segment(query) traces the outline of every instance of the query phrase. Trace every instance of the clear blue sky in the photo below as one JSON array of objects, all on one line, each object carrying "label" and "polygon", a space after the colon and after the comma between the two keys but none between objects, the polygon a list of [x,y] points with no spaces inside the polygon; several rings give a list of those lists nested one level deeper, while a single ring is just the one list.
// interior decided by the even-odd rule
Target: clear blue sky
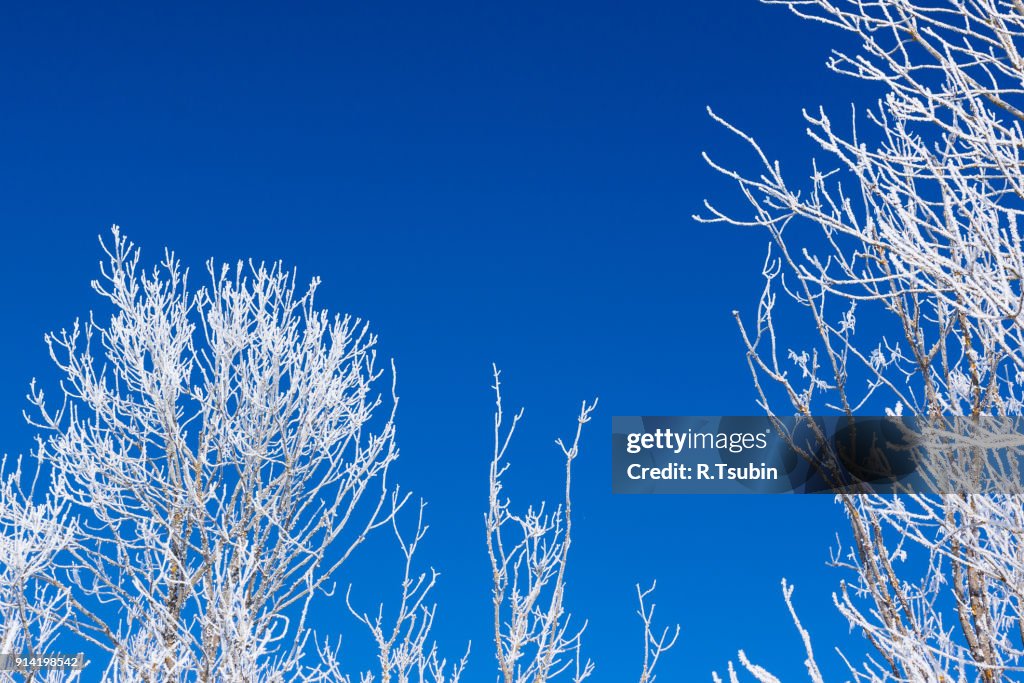
[{"label": "clear blue sky", "polygon": [[[207,258],[284,260],[304,277],[323,276],[321,305],[369,319],[399,370],[401,481],[429,500],[430,533],[421,559],[442,571],[437,637],[452,655],[474,639],[469,681],[493,681],[493,653],[488,647],[488,574],[482,529],[491,420],[490,362],[503,368],[509,405],[526,405],[526,417],[514,449],[510,492],[522,504],[558,493],[558,453],[551,440],[569,434],[581,399],[600,395],[600,408],[586,435],[576,481],[578,521],[568,599],[574,613],[590,619],[586,650],[598,663],[595,682],[635,678],[640,654],[631,586],[658,578],[659,617],[683,624],[680,646],[665,661],[660,680],[706,680],[740,649],[784,677],[801,675],[803,654],[782,602],[778,581],[785,575],[797,585],[795,598],[827,664],[837,669],[832,642],[852,642],[828,597],[842,575],[824,566],[842,514],[828,497],[614,498],[610,492],[610,424],[614,414],[749,414],[757,409],[731,310],[755,310],[765,235],[697,225],[690,218],[707,196],[728,207],[736,195],[700,161],[701,149],[740,160],[734,140],[706,117],[707,104],[754,133],[793,170],[802,170],[810,151],[799,108],[823,103],[840,114],[865,90],[828,73],[822,63],[840,36],[749,0],[700,3],[176,3],[155,7],[6,2],[0,24],[0,213],[4,332],[0,346],[0,426],[6,452],[26,451],[33,435],[20,418],[30,377],[53,381],[41,336],[98,305],[88,286],[100,255],[95,238],[115,222],[153,259],[168,245],[195,268]],[[341,581],[370,582],[376,558],[364,554]],[[354,662],[369,641],[343,619]]]}]

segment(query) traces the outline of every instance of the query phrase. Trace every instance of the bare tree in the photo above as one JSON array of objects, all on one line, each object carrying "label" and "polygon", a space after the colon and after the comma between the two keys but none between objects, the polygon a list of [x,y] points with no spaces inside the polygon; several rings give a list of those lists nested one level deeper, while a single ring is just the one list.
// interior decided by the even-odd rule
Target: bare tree
[{"label": "bare tree", "polygon": [[638,683],[652,683],[656,680],[655,671],[656,666],[662,654],[674,647],[680,633],[680,628],[677,624],[674,629],[664,628],[660,633],[656,633],[653,626],[654,604],[646,605],[646,599],[657,589],[654,581],[649,589],[642,590],[639,583],[636,587],[639,607],[637,613],[643,624],[643,637],[644,643],[642,667]]},{"label": "bare tree", "polygon": [[[737,316],[761,405],[769,414],[831,412],[849,416],[864,410],[923,416],[938,424],[956,424],[954,418],[1019,417],[1024,376],[1023,295],[1024,249],[1019,223],[1024,207],[1024,5],[1017,1],[829,0],[776,0],[799,17],[847,31],[860,43],[853,53],[834,52],[827,65],[836,73],[874,83],[882,93],[877,105],[856,115],[845,132],[823,110],[805,114],[811,136],[829,160],[812,164],[807,187],[796,187],[754,139],[716,115],[711,115],[749,144],[761,166],[753,175],[708,162],[736,183],[753,212],[748,218],[710,206],[703,220],[764,228],[773,243],[764,267],[765,286],[753,324]],[[853,574],[834,597],[840,611],[874,648],[876,655],[848,665],[855,680],[990,681],[1019,678],[1024,644],[1021,605],[1024,591],[1024,502],[1019,477],[986,495],[840,495],[852,527],[851,549],[836,552],[832,560]],[[810,642],[792,607],[791,586],[783,590],[805,644],[810,679],[822,680]],[[741,665],[759,681],[777,680],[741,654]],[[809,336],[798,333],[800,321],[808,323]],[[952,451],[935,460],[956,458]]]},{"label": "bare tree", "polygon": [[[377,648],[380,683],[458,683],[468,661],[469,647],[461,660],[451,665],[439,653],[437,646],[429,640],[437,609],[436,604],[427,604],[427,599],[436,584],[439,574],[435,569],[415,574],[414,569],[414,556],[428,528],[424,521],[425,502],[421,501],[415,530],[409,539],[401,530],[397,514],[391,515],[392,529],[404,559],[399,602],[393,620],[385,618],[385,605],[381,603],[375,616],[357,610],[351,602],[351,585],[346,595],[346,604],[351,614],[367,628]],[[310,683],[348,681],[340,654],[340,642],[332,649],[326,641],[318,650],[321,662],[316,671],[305,679]],[[392,506],[397,509],[404,501],[397,488],[392,493]],[[359,679],[361,683],[370,683],[378,679],[374,672],[364,672]]]},{"label": "bare tree", "polygon": [[[33,383],[30,399],[36,410],[29,420],[41,430],[35,457],[52,474],[49,497],[41,508],[20,492],[17,472],[8,478],[2,499],[3,516],[22,515],[5,530],[5,547],[14,545],[2,565],[16,576],[3,587],[25,588],[27,578],[47,588],[49,601],[34,602],[37,648],[53,642],[49,624],[63,624],[111,654],[105,676],[116,681],[281,681],[302,675],[310,629],[306,619],[308,605],[371,531],[390,523],[404,500],[392,499],[385,474],[396,457],[393,396],[391,413],[377,418],[375,338],[359,320],[331,316],[313,306],[317,279],[303,293],[281,265],[239,264],[233,268],[208,265],[209,283],[193,290],[187,273],[171,252],[150,272],[139,266],[139,253],[115,227],[95,289],[114,309],[107,323],[95,317],[46,338],[50,353],[63,377],[55,404]],[[17,623],[5,619],[6,639],[20,646]],[[3,596],[3,610],[18,608],[16,597]],[[59,523],[74,510],[75,526]]]},{"label": "bare tree", "polygon": [[[37,497],[38,479],[35,475],[26,486],[23,481],[29,474],[23,471],[20,460],[9,470],[6,458],[0,468],[8,476],[0,485],[0,657],[22,655],[32,658],[51,654],[62,630],[73,616],[67,593],[54,586],[49,579],[49,571],[56,556],[67,547],[75,533],[75,527],[66,502],[44,493]],[[81,668],[76,669],[35,672],[35,679],[50,681],[74,681],[79,679]],[[8,672],[14,668],[14,662],[5,661],[4,667]]]},{"label": "bare tree", "polygon": [[[595,668],[592,661],[581,657],[582,639],[586,624],[573,628],[565,605],[567,568],[572,538],[572,465],[579,454],[583,426],[589,422],[598,401],[582,403],[572,443],[568,446],[560,439],[556,441],[565,460],[564,499],[554,510],[548,510],[546,504],[528,507],[525,513],[513,513],[510,500],[504,496],[502,477],[508,470],[507,451],[523,410],[518,411],[507,426],[502,403],[500,373],[495,366],[493,388],[495,392],[494,445],[490,471],[489,505],[485,520],[488,552],[492,573],[494,643],[501,681],[505,683],[547,683],[564,673],[577,683],[589,677]],[[638,612],[643,624],[644,649],[640,683],[653,683],[655,666],[661,654],[673,647],[679,634],[678,625],[671,637],[668,628],[657,637],[652,628],[654,605],[646,606],[644,601],[654,589],[643,591],[637,586],[640,607]]]}]

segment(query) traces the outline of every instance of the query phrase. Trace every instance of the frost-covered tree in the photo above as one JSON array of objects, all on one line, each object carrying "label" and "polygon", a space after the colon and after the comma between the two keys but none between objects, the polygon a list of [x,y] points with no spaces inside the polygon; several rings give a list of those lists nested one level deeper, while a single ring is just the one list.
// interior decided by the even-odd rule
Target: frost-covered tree
[{"label": "frost-covered tree", "polygon": [[[594,664],[581,656],[583,634],[587,623],[575,628],[566,609],[567,569],[572,538],[572,466],[579,453],[583,427],[590,421],[598,401],[582,404],[571,444],[567,445],[560,439],[556,441],[565,463],[563,501],[552,509],[542,503],[517,514],[505,494],[502,478],[509,468],[508,448],[523,411],[516,412],[508,422],[503,409],[499,371],[495,366],[493,388],[495,392],[494,438],[489,480],[489,504],[485,519],[488,553],[492,575],[493,642],[502,683],[544,683],[555,680],[568,680],[579,683],[593,674]],[[654,605],[645,602],[656,586],[643,590],[637,585],[638,615],[642,621],[643,655],[638,683],[653,683],[655,667],[661,655],[674,646],[679,634],[679,628],[656,631],[653,626]]]},{"label": "frost-covered tree", "polygon": [[385,475],[397,455],[393,409],[378,417],[382,401],[372,386],[378,378],[373,335],[357,319],[330,316],[313,305],[316,280],[304,291],[280,265],[242,264],[230,268],[208,264],[208,280],[197,288],[171,252],[156,269],[142,269],[138,250],[115,227],[94,289],[112,308],[109,318],[96,314],[45,339],[62,379],[55,401],[33,382],[29,419],[40,431],[34,476],[48,480],[48,491],[26,492],[22,469],[7,470],[0,502],[3,555],[0,559],[0,608],[5,652],[53,647],[58,629],[69,629],[110,654],[107,662],[92,662],[112,681],[282,681],[300,677],[311,633],[306,609],[371,531],[390,523],[405,499],[393,496]]},{"label": "frost-covered tree", "polygon": [[[955,431],[962,415],[984,426],[989,416],[1016,418],[1022,411],[1024,340],[1024,247],[1020,223],[1024,206],[1024,8],[1018,0],[777,0],[798,16],[846,32],[857,46],[849,52],[834,51],[827,65],[835,73],[873,83],[881,96],[842,125],[823,111],[805,112],[810,138],[821,147],[823,158],[810,165],[809,181],[796,184],[751,136],[711,114],[750,145],[761,166],[754,174],[708,163],[735,182],[753,212],[720,211],[710,204],[703,220],[766,229],[773,243],[763,271],[765,284],[755,319],[737,318],[762,407],[770,413],[911,414]],[[855,680],[888,681],[1016,680],[1024,677],[1024,498],[1018,474],[984,495],[839,495],[852,527],[851,548],[836,553],[833,561],[851,572],[835,597],[835,604],[875,654],[847,661]],[[796,618],[789,585],[783,590],[804,642],[810,679],[822,681],[809,636]],[[742,666],[760,682],[776,679],[740,654]],[[936,467],[956,461],[958,449],[933,454]]]},{"label": "frost-covered tree", "polygon": [[[62,630],[72,615],[67,594],[50,583],[50,571],[56,556],[68,547],[76,529],[68,509],[68,503],[48,495],[35,496],[37,479],[26,485],[20,460],[9,469],[6,459],[0,466],[0,472],[7,473],[0,485],[0,654],[17,654],[32,657],[51,654]],[[81,668],[52,673],[46,680],[78,681]]]}]

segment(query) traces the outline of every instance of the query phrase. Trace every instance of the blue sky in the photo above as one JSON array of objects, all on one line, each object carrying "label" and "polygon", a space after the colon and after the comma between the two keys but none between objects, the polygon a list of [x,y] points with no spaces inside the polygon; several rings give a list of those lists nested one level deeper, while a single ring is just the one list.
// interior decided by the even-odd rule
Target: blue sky
[{"label": "blue sky", "polygon": [[[621,681],[635,675],[641,653],[631,586],[658,578],[659,616],[683,625],[680,646],[663,662],[662,680],[705,680],[740,648],[780,675],[801,675],[803,655],[778,587],[783,575],[797,585],[795,599],[827,665],[838,670],[831,643],[851,641],[828,596],[842,576],[824,566],[842,514],[828,497],[612,497],[609,430],[612,414],[749,414],[757,409],[731,310],[754,311],[766,238],[762,234],[692,222],[705,196],[728,208],[736,197],[699,159],[702,150],[740,161],[740,147],[704,113],[707,104],[756,135],[793,170],[803,170],[810,154],[799,109],[821,103],[839,113],[868,90],[826,72],[823,61],[841,36],[750,0],[710,3],[369,3],[109,5],[6,4],[0,35],[0,209],[5,332],[0,343],[0,425],[8,453],[28,450],[32,435],[20,417],[29,378],[53,379],[41,336],[98,305],[88,286],[100,255],[95,236],[116,222],[153,259],[168,245],[196,269],[206,258],[283,260],[305,277],[322,276],[321,305],[369,319],[399,370],[401,481],[428,500],[431,529],[421,557],[442,571],[437,637],[452,654],[474,639],[469,681],[492,680],[493,653],[488,649],[488,574],[482,527],[491,421],[490,363],[503,368],[508,405],[527,406],[514,452],[510,492],[522,504],[558,493],[559,460],[552,439],[569,434],[581,399],[601,396],[577,469],[577,531],[568,599],[576,615],[590,619],[586,649],[599,663],[594,681]],[[368,581],[378,558],[364,553],[341,580]],[[355,662],[368,642],[352,623],[347,638]]]}]

